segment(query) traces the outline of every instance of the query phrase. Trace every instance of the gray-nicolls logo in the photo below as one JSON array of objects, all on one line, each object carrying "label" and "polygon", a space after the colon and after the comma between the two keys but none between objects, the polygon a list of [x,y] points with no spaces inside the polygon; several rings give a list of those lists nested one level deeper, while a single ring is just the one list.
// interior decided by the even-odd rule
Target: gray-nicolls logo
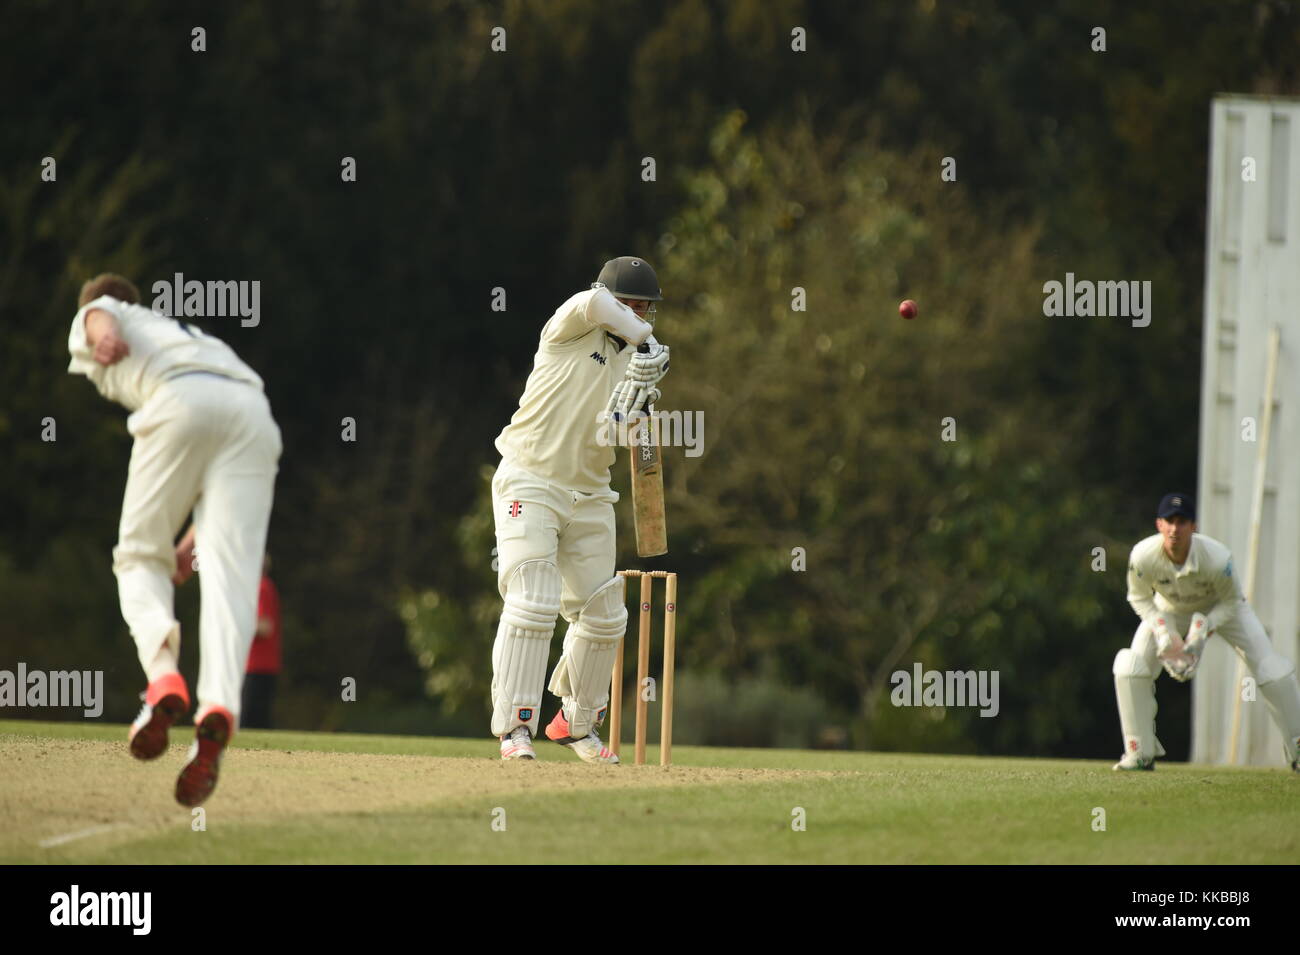
[{"label": "gray-nicolls logo", "polygon": [[151,930],[152,894],[147,891],[99,892],[84,892],[74,883],[69,892],[56,892],[51,897],[50,924],[54,926],[131,926],[134,935],[148,935]]}]

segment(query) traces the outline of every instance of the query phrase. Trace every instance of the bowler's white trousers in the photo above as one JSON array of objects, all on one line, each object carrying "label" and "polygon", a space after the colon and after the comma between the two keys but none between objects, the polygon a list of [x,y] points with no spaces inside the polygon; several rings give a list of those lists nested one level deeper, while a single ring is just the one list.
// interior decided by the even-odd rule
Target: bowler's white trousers
[{"label": "bowler's white trousers", "polygon": [[216,704],[238,716],[245,666],[256,625],[256,604],[282,439],[263,391],[254,386],[210,373],[190,373],[163,382],[140,409],[128,417],[128,429],[134,439],[113,566],[118,583],[120,606],[146,673],[166,641],[179,659],[180,628],[174,614],[174,539],[192,510],[194,514],[197,574],[200,588],[200,667],[197,694],[199,707]]}]

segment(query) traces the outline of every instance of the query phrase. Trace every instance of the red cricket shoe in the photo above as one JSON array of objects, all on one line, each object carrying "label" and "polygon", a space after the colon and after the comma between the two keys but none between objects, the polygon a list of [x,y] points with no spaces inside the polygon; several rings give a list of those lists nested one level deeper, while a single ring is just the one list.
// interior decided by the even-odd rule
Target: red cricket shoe
[{"label": "red cricket shoe", "polygon": [[585,762],[613,764],[619,763],[619,758],[603,745],[594,727],[587,736],[579,738],[572,737],[570,725],[561,709],[545,730],[545,735],[554,742],[567,746]]},{"label": "red cricket shoe", "polygon": [[196,738],[190,749],[187,762],[180,772],[175,789],[175,797],[180,804],[189,807],[198,806],[208,798],[216,787],[220,764],[226,747],[233,734],[235,722],[232,713],[223,707],[212,705],[205,708],[196,719]]},{"label": "red cricket shoe", "polygon": [[130,752],[135,757],[142,760],[157,759],[169,746],[168,729],[187,713],[190,705],[190,699],[184,678],[178,672],[164,675],[150,683],[142,697],[144,701],[141,711],[129,729],[128,736]]}]

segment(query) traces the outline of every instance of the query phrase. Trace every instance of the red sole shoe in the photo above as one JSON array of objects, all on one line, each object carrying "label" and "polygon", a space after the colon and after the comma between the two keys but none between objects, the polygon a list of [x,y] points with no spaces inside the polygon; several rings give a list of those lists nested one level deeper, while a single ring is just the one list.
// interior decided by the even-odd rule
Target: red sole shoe
[{"label": "red sole shoe", "polygon": [[198,806],[210,796],[216,787],[221,759],[232,733],[232,719],[229,712],[221,708],[212,708],[200,719],[196,728],[196,739],[191,748],[188,761],[179,774],[174,795],[180,804],[189,807]]},{"label": "red sole shoe", "polygon": [[178,693],[168,693],[149,709],[147,713],[142,713],[133,726],[129,741],[131,755],[138,759],[145,760],[155,759],[165,752],[169,744],[168,732],[171,726],[184,716],[189,703]]}]

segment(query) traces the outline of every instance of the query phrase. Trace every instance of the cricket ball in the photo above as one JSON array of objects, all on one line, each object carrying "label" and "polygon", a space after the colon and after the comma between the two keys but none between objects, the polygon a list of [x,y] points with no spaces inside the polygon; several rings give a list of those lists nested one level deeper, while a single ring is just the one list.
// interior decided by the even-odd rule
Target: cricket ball
[{"label": "cricket ball", "polygon": [[909,299],[903,301],[899,306],[899,312],[902,317],[909,320],[915,318],[918,313],[918,307],[915,301]]}]

